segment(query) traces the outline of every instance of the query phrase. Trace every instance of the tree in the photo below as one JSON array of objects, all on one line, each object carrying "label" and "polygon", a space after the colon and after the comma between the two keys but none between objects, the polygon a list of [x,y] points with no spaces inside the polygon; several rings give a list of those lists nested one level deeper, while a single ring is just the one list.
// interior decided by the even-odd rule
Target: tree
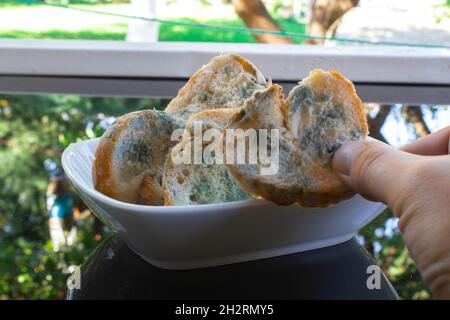
[{"label": "tree", "polygon": [[[240,17],[248,28],[275,31],[282,31],[281,27],[273,20],[261,0],[233,0],[232,3],[238,16]],[[253,34],[253,36],[257,42],[262,43],[289,44],[294,43],[291,38],[268,34]]]},{"label": "tree", "polygon": [[402,115],[406,122],[411,125],[417,137],[422,137],[431,133],[431,132],[428,127],[424,120],[422,108],[419,106],[408,106],[406,105],[402,107]]},{"label": "tree", "polygon": [[375,105],[378,109],[378,111],[376,115],[375,115],[372,119],[368,113],[367,112],[367,117],[369,129],[370,133],[372,137],[383,142],[387,143],[387,141],[383,135],[381,134],[381,130],[383,126],[393,107],[392,105],[385,105],[375,104]]},{"label": "tree", "polygon": [[[320,37],[333,36],[340,21],[344,14],[357,5],[360,0],[313,0],[311,7],[311,11],[310,20],[308,24],[308,35],[315,37]],[[233,5],[237,14],[243,21],[248,28],[276,31],[282,31],[282,29],[270,15],[267,10],[264,4],[261,0],[232,0]],[[267,34],[253,34],[256,41],[262,43],[275,43],[290,44],[294,43],[291,38]],[[320,44],[324,43],[324,39],[310,39],[305,42],[309,44]]]},{"label": "tree", "polygon": [[[334,36],[336,29],[345,13],[346,13],[358,4],[359,0],[313,0],[311,8],[311,14],[308,26],[308,35],[315,37],[325,37]],[[309,44],[324,44],[324,39],[310,39],[305,42]]]},{"label": "tree", "polygon": [[163,108],[168,101],[156,99],[139,99],[107,98],[49,95],[45,96],[7,95],[0,95],[0,284],[0,299],[50,299],[63,298],[65,290],[65,281],[69,275],[63,273],[64,266],[73,264],[80,265],[97,244],[92,232],[93,217],[80,222],[78,229],[78,241],[76,245],[57,253],[52,250],[47,223],[48,218],[45,200],[45,192],[50,175],[45,171],[44,163],[47,158],[59,163],[62,151],[70,143],[83,139],[92,138],[102,134],[105,126],[103,122],[110,116],[118,116],[128,112],[152,107]]}]

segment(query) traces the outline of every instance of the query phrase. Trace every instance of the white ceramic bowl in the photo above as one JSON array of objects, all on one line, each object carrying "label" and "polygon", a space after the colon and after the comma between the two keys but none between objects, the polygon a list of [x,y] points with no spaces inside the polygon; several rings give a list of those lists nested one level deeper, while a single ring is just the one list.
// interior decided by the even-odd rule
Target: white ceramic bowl
[{"label": "white ceramic bowl", "polygon": [[191,269],[235,263],[277,256],[329,246],[351,239],[359,230],[370,222],[385,208],[384,204],[366,201],[359,195],[331,207],[316,209],[302,208],[297,205],[287,206],[280,206],[261,199],[255,199],[229,203],[171,207],[132,205],[115,200],[100,193],[93,188],[92,175],[92,163],[98,139],[93,139],[71,144],[62,154],[62,164],[67,176],[86,203],[98,217],[114,231],[118,233],[134,251],[151,264],[164,269]]}]

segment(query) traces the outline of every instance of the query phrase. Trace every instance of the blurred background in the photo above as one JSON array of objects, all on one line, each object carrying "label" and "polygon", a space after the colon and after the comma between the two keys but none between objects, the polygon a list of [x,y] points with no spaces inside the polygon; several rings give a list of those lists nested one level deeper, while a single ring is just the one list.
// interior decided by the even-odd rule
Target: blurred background
[{"label": "blurred background", "polygon": [[[154,42],[167,41],[292,43],[333,46],[346,45],[345,38],[420,44],[450,45],[450,0],[398,0],[394,1],[378,0],[173,0],[46,0],[46,4],[28,0],[0,0],[0,38],[61,39],[81,39]],[[149,108],[164,109],[168,99],[149,98],[89,97],[62,95],[26,95],[0,94],[0,299],[64,299],[68,267],[79,265],[109,232],[90,212],[66,182],[61,170],[60,160],[61,152],[72,142],[100,136],[116,117],[128,112]],[[405,248],[397,228],[397,219],[387,210],[359,234],[358,239],[375,258],[394,286],[400,296],[405,299],[429,299],[430,295]],[[400,146],[450,124],[450,108],[446,105],[405,105],[400,102],[392,105],[365,104],[372,136],[395,146]],[[306,36],[291,38],[271,34],[257,35],[236,30],[235,27],[292,32]],[[167,21],[183,22],[184,24],[161,23],[131,19],[122,15],[151,17]],[[225,30],[215,30],[191,25],[191,23],[231,27]],[[82,10],[68,10],[66,4]]]}]

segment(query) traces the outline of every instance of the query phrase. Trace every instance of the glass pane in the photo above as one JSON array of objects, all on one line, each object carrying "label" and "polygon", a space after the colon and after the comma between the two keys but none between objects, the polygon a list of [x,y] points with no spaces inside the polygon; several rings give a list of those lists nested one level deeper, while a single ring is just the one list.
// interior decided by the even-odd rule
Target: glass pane
[{"label": "glass pane", "polygon": [[[447,45],[450,41],[450,6],[448,0],[434,0],[430,1],[416,0],[387,1],[383,0],[338,1],[332,0],[314,2],[310,0],[269,0],[252,2],[223,0],[56,0],[47,1],[33,0],[4,0],[0,5],[0,38],[74,39],[123,40],[148,42],[165,41],[242,42],[283,43],[300,43],[336,45],[377,43],[374,44],[401,43],[425,45]],[[253,36],[246,28],[266,30],[269,34],[258,33]],[[281,36],[282,31],[290,34]]]}]

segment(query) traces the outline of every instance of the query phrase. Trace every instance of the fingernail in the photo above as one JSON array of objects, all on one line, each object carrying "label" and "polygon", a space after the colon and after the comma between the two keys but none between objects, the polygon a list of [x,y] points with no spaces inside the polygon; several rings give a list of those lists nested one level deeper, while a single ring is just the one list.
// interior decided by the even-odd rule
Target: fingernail
[{"label": "fingernail", "polygon": [[350,176],[353,161],[362,149],[366,147],[365,143],[361,141],[352,141],[345,144],[337,150],[333,158],[332,164],[335,171],[341,175]]}]

